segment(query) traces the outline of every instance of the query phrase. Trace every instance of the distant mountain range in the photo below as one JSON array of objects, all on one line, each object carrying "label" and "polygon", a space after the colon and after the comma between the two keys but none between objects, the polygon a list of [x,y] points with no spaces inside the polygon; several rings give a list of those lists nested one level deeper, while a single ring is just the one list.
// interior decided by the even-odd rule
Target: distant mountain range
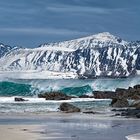
[{"label": "distant mountain range", "polygon": [[[105,33],[101,33],[78,39],[63,42],[42,44],[37,48],[30,49],[30,48],[13,47],[2,44],[0,44],[0,74],[7,77],[11,77],[12,74],[16,73],[16,79],[17,78],[41,78],[46,79],[51,77],[54,78],[84,78],[107,77],[114,77],[112,78],[120,77],[125,77],[132,76],[140,74],[140,41],[133,42],[129,42],[125,41],[118,37],[114,36],[107,32],[103,32]],[[15,78],[14,74],[12,78]],[[54,74],[57,77],[53,77]]]}]

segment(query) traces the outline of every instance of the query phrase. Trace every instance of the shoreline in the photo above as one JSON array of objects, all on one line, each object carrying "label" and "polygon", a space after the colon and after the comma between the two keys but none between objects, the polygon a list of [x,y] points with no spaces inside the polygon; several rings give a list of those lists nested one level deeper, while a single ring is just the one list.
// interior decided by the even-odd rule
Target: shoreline
[{"label": "shoreline", "polygon": [[[68,113],[52,112],[54,113],[42,114],[8,114],[10,115],[4,114],[0,114],[0,136],[4,135],[2,139],[6,140],[10,137],[11,140],[23,140],[27,139],[32,140],[41,140],[46,139],[51,140],[49,139],[58,140],[79,140],[77,139],[83,140],[87,139],[88,140],[126,140],[126,136],[138,133],[140,132],[140,123],[139,119],[132,118],[114,117],[102,115],[97,115],[78,113]],[[129,139],[132,140],[134,139]]]}]

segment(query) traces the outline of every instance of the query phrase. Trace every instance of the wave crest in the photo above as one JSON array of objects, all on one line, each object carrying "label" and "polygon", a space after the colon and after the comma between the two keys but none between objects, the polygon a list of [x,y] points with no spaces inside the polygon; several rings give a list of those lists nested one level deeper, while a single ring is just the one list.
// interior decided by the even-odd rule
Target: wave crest
[{"label": "wave crest", "polygon": [[[50,92],[49,88],[48,90],[47,88],[42,91],[43,90],[29,84],[22,83],[18,83],[6,81],[1,81],[0,84],[0,96],[31,96],[36,95],[41,92]],[[87,85],[83,86],[73,87],[61,87],[61,86],[56,90],[57,89],[52,90],[51,88],[52,93],[54,91],[59,91],[65,94],[72,95],[80,96],[81,95],[92,93],[92,89],[91,86]]]}]

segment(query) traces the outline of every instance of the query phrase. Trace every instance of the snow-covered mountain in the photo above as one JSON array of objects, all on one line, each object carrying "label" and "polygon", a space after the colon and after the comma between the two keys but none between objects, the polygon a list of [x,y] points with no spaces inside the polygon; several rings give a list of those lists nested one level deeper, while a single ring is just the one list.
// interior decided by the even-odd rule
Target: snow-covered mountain
[{"label": "snow-covered mountain", "polygon": [[40,45],[38,48],[31,49],[27,48],[21,48],[6,46],[2,44],[0,46],[0,74],[9,77],[9,75],[14,77],[25,78],[44,78],[46,79],[50,77],[55,75],[56,77],[63,78],[69,77],[74,78],[78,77],[83,78],[106,77],[125,77],[140,74],[140,42],[127,42],[118,37],[114,36],[107,32],[106,32],[78,39],[67,41],[55,43],[49,43]]}]

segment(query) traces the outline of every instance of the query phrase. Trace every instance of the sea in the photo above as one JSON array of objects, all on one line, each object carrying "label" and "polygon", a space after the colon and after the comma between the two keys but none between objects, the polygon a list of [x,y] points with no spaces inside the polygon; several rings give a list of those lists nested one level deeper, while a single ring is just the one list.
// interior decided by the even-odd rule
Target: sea
[{"label": "sea", "polygon": [[[109,78],[87,79],[45,79],[47,80],[41,79],[35,79],[31,80],[25,79],[0,79],[0,113],[43,113],[41,114],[52,112],[59,112],[59,107],[62,102],[68,102],[73,104],[77,106],[83,110],[92,110],[105,111],[109,111],[109,105],[111,101],[112,100],[108,100],[89,98],[74,98],[70,100],[64,101],[56,101],[46,100],[42,98],[38,98],[38,94],[48,92],[55,91],[59,91],[65,94],[70,95],[78,96],[81,95],[90,95],[94,94],[92,92],[97,90],[104,91],[115,91],[117,87],[118,88],[125,88],[132,87],[137,84],[140,84],[140,78],[138,75],[137,77],[125,78],[114,78],[116,79]],[[20,102],[15,102],[14,99],[16,97],[21,97],[28,101]]]}]

